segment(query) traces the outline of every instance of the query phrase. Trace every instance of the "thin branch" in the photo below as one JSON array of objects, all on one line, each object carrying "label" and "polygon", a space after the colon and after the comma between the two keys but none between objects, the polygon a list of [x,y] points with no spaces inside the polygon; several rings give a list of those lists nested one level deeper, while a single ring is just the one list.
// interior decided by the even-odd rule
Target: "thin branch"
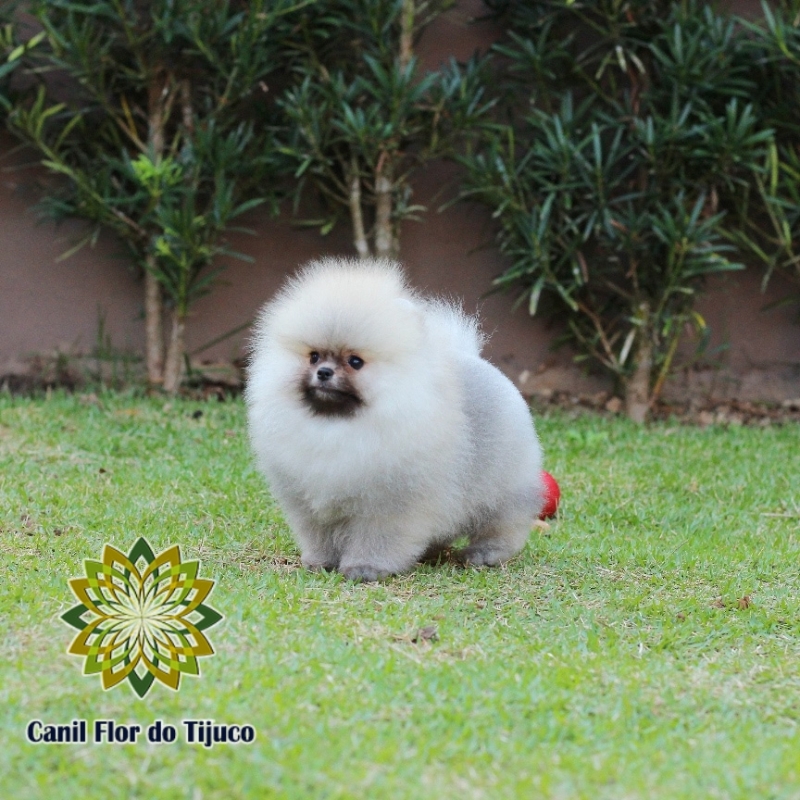
[{"label": "thin branch", "polygon": [[593,324],[599,336],[607,357],[611,363],[617,368],[618,366],[616,357],[606,335],[599,316],[594,312],[585,304],[581,302],[577,302],[577,306],[581,312],[589,318]]},{"label": "thin branch", "polygon": [[413,40],[415,16],[416,11],[415,4],[415,0],[403,0],[403,4],[401,14],[401,27],[399,51],[399,65],[401,70],[405,71],[413,57]]},{"label": "thin branch", "polygon": [[361,259],[367,259],[371,255],[365,231],[361,201],[361,177],[357,158],[354,152],[351,157],[349,180],[350,182],[349,204],[355,247]]},{"label": "thin branch", "polygon": [[387,151],[383,151],[378,160],[375,170],[375,248],[377,257],[392,258],[396,256],[394,239],[392,227],[392,198],[393,187],[392,172],[393,164]]}]

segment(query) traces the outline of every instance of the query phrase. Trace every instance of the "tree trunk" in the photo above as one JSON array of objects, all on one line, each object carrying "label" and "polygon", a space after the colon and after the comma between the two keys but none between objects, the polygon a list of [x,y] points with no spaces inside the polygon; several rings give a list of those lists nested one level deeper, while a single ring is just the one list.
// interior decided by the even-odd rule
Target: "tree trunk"
[{"label": "tree trunk", "polygon": [[370,251],[364,225],[361,195],[361,178],[357,158],[353,154],[351,161],[349,179],[349,207],[353,232],[354,245],[361,259],[366,259],[370,257]]},{"label": "tree trunk", "polygon": [[649,308],[648,304],[642,304],[639,309],[642,316],[642,322],[636,356],[635,368],[633,373],[627,380],[625,386],[625,399],[627,416],[632,420],[640,424],[646,422],[650,408],[650,385],[653,368],[653,340],[651,328]]},{"label": "tree trunk", "polygon": [[401,69],[405,69],[410,62],[413,56],[413,38],[415,15],[416,13],[415,0],[403,0],[403,5],[401,13],[401,29],[400,42],[399,61]]},{"label": "tree trunk", "polygon": [[[146,255],[147,265],[145,272],[145,295],[146,367],[148,384],[152,387],[161,387],[164,382],[163,302],[161,285],[156,276],[154,259],[153,255]],[[148,87],[148,146],[156,160],[161,158],[165,145],[164,129],[167,106],[167,85],[164,73],[157,70]]]},{"label": "tree trunk", "polygon": [[[145,271],[144,279],[145,283],[145,302],[146,368],[148,385],[152,388],[157,388],[162,386],[164,379],[164,345],[162,315],[162,300],[161,285],[148,267]],[[148,256],[148,262],[152,257]]]},{"label": "tree trunk", "polygon": [[173,395],[178,393],[183,375],[185,344],[185,314],[181,313],[177,308],[172,311],[172,326],[164,370],[164,390],[168,393]]},{"label": "tree trunk", "polygon": [[[188,288],[189,278],[188,274],[182,274],[177,284],[172,290],[170,300],[175,304],[171,315],[172,321],[164,371],[164,391],[174,396],[179,391],[183,375],[185,359],[185,329],[188,304]],[[182,79],[179,84],[177,90],[179,92],[181,117],[185,137],[190,140],[194,133],[194,119],[192,97],[192,86],[189,79]],[[183,263],[178,268],[189,271],[189,265]]]},{"label": "tree trunk", "polygon": [[375,191],[375,207],[376,211],[375,226],[375,251],[377,257],[382,258],[394,259],[398,255],[392,222],[392,206],[393,174],[391,158],[385,151],[380,157],[376,168]]},{"label": "tree trunk", "polygon": [[165,145],[165,137],[164,132],[168,110],[168,106],[171,101],[167,73],[162,69],[156,66],[148,86],[148,146],[152,149],[154,159],[158,160],[162,157]]}]

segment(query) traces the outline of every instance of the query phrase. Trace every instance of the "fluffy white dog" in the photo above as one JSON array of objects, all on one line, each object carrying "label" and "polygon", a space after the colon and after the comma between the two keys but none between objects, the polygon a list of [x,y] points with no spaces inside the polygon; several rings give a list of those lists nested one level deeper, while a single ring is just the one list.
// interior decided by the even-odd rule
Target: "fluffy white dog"
[{"label": "fluffy white dog", "polygon": [[495,565],[519,553],[544,502],[540,447],[527,404],[512,383],[480,355],[482,340],[476,321],[448,302],[422,298],[408,288],[400,267],[390,262],[323,259],[304,267],[263,310],[256,328],[246,396],[251,441],[259,466],[282,507],[302,551],[302,562],[309,568],[337,569],[350,579],[370,581],[404,571],[466,535],[468,545],[457,554],[466,564]]}]

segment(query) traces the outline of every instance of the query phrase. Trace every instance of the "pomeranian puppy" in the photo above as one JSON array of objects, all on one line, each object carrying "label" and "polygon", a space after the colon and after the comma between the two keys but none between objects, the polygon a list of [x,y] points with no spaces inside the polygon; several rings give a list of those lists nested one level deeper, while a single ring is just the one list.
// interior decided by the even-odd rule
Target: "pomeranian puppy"
[{"label": "pomeranian puppy", "polygon": [[262,311],[255,330],[246,396],[250,438],[258,462],[301,548],[303,564],[312,569],[338,570],[349,579],[371,581],[410,569],[417,561],[432,558],[462,536],[469,541],[457,555],[465,564],[496,565],[519,553],[544,503],[540,447],[527,404],[513,384],[480,355],[483,342],[476,321],[448,302],[420,297],[408,287],[399,265],[385,261],[354,261],[329,258],[311,263],[294,276]]}]

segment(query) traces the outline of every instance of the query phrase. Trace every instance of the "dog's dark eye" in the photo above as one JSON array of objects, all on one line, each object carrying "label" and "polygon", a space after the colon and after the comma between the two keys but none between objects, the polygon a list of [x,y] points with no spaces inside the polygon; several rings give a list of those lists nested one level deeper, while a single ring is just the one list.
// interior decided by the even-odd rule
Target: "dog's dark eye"
[{"label": "dog's dark eye", "polygon": [[313,365],[318,363],[320,359],[320,356],[318,352],[315,351],[310,353],[310,363]]},{"label": "dog's dark eye", "polygon": [[348,363],[350,367],[356,370],[361,369],[364,365],[364,361],[360,357],[353,355],[348,359]]}]

